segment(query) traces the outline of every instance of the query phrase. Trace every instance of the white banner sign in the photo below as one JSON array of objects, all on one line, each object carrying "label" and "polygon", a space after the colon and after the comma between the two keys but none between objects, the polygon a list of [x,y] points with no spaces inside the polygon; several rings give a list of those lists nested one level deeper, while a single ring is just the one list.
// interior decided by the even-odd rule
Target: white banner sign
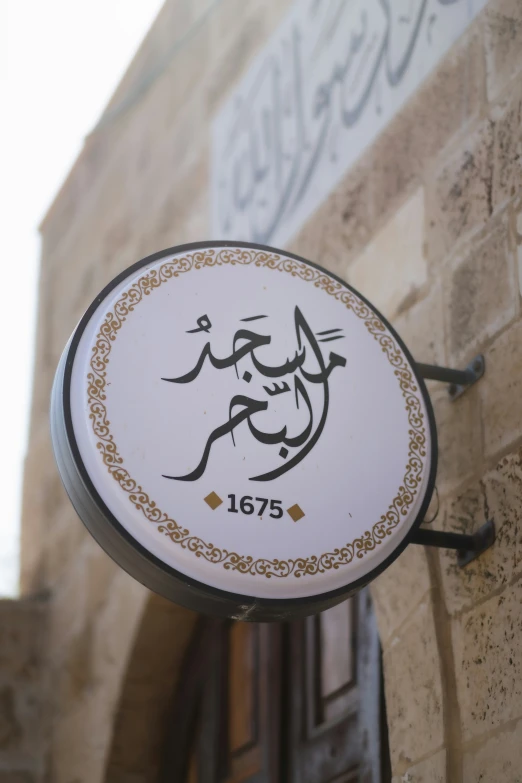
[{"label": "white banner sign", "polygon": [[299,229],[432,70],[488,0],[296,0],[286,18],[223,107],[213,125],[213,169],[212,176],[213,230],[215,238],[251,241],[278,246],[284,245]]},{"label": "white banner sign", "polygon": [[69,496],[88,529],[115,561],[146,586],[192,609],[253,620],[282,619],[320,611],[375,578],[409,544],[428,507],[435,482],[437,451],[430,399],[406,350],[382,317],[351,288],[309,263],[241,243],[209,242],[166,250],[140,262],[115,278],[93,302],[68,344],[58,368],[52,402],[52,438],[59,468]]}]

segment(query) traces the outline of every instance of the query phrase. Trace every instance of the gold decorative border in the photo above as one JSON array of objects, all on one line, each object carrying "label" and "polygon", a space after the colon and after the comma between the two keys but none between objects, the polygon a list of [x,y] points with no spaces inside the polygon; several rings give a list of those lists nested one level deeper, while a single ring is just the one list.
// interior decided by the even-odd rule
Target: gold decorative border
[{"label": "gold decorative border", "polygon": [[[233,248],[196,250],[170,260],[146,273],[118,298],[112,312],[108,312],[97,336],[91,359],[87,393],[93,431],[98,439],[97,447],[110,474],[128,495],[130,501],[149,521],[158,524],[158,531],[177,544],[212,563],[221,564],[226,570],[236,570],[243,574],[283,577],[319,574],[349,564],[355,556],[360,558],[377,547],[394,529],[412,506],[421,481],[426,453],[426,436],[421,403],[413,374],[401,351],[376,314],[352,292],[320,270],[299,261],[264,251],[239,247]],[[380,345],[395,371],[404,400],[409,422],[409,453],[403,481],[388,509],[373,526],[360,537],[342,547],[318,556],[300,557],[288,560],[255,558],[251,555],[243,555],[220,548],[197,537],[163,512],[126,470],[110,429],[104,402],[107,370],[112,344],[127,317],[143,299],[164,283],[189,271],[226,264],[235,265],[252,264],[292,275],[312,284],[342,303],[363,321],[368,331]]]}]

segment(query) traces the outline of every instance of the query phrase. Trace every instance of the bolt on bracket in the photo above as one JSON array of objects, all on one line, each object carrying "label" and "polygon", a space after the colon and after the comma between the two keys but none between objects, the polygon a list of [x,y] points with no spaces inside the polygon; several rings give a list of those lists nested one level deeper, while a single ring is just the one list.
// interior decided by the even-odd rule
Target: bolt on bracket
[{"label": "bolt on bracket", "polygon": [[424,528],[418,528],[411,539],[411,543],[432,547],[457,549],[457,560],[459,567],[464,567],[492,546],[496,537],[494,520],[489,520],[472,534],[460,534],[449,532],[431,530]]},{"label": "bolt on bracket", "polygon": [[483,355],[479,354],[473,358],[464,370],[460,370],[419,363],[415,364],[421,376],[427,380],[433,380],[443,382],[449,384],[448,392],[452,401],[458,399],[468,388],[479,380],[484,375],[485,369],[485,359]]}]

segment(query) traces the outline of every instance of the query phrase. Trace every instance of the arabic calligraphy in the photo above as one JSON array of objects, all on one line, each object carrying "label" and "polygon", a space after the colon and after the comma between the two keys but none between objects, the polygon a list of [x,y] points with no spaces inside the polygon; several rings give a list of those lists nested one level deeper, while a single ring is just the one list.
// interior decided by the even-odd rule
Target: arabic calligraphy
[{"label": "arabic calligraphy", "polygon": [[[260,399],[240,393],[232,395],[228,409],[228,418],[212,430],[207,439],[199,463],[190,473],[180,476],[164,475],[164,478],[180,481],[195,481],[203,476],[210,458],[213,444],[230,433],[234,447],[236,443],[234,433],[239,426],[246,422],[251,436],[259,443],[265,446],[281,446],[277,455],[286,462],[266,472],[250,478],[254,481],[270,481],[284,474],[300,463],[318,442],[326,424],[330,400],[329,380],[334,369],[346,367],[346,358],[331,350],[326,363],[319,343],[343,339],[342,329],[336,328],[318,331],[319,341],[297,305],[294,311],[294,322],[296,345],[295,355],[279,365],[266,364],[256,356],[256,349],[272,344],[272,335],[256,333],[248,329],[237,329],[232,340],[232,353],[222,358],[214,356],[210,341],[205,344],[193,368],[181,376],[161,378],[166,382],[176,384],[187,384],[196,380],[206,362],[219,371],[234,368],[236,379],[250,384],[253,374],[246,370],[240,378],[238,364],[248,356],[259,377],[272,379],[287,378],[280,383],[275,382],[261,386],[268,399]],[[259,414],[268,410],[271,398],[291,392],[293,388],[296,411],[304,404],[307,412],[307,423],[299,433],[290,433],[288,423],[275,431],[267,431],[259,426]],[[191,334],[210,331],[210,320],[206,314],[197,319],[198,328],[187,330]],[[308,385],[316,387],[322,390],[320,409],[315,413]],[[253,321],[268,317],[263,315],[246,318],[241,321]],[[314,371],[304,366],[314,364]],[[291,449],[295,451],[287,461]]]},{"label": "arabic calligraphy", "polygon": [[286,244],[422,82],[487,1],[482,0],[296,0],[288,16],[217,117],[213,129],[213,230],[220,237],[279,245]]},{"label": "arabic calligraphy", "polygon": [[[394,339],[375,313],[349,289],[323,272],[302,262],[255,248],[226,248],[189,251],[175,258],[162,259],[158,266],[145,272],[122,291],[100,325],[90,359],[85,384],[90,429],[95,439],[101,463],[138,515],[156,528],[159,536],[168,538],[176,549],[182,549],[213,566],[217,572],[241,575],[243,579],[262,577],[269,584],[287,579],[322,579],[324,575],[349,572],[353,564],[363,561],[390,539],[411,511],[422,489],[429,463],[430,431],[419,390],[412,369]],[[333,548],[326,542],[312,554],[299,553],[290,558],[271,553],[260,557],[257,552],[226,548],[202,537],[169,514],[148,487],[144,487],[125,463],[119,435],[107,408],[108,374],[113,358],[115,345],[124,340],[130,319],[129,315],[180,275],[198,275],[203,271],[221,266],[230,270],[235,264],[245,269],[259,267],[285,278],[296,278],[315,290],[323,291],[332,308],[340,306],[355,317],[382,354],[384,363],[393,369],[393,375],[403,400],[408,422],[408,449],[405,467],[385,513],[371,518],[365,530],[347,538],[341,547]],[[300,514],[297,502],[287,512],[295,520]],[[194,340],[204,339],[201,335]]]},{"label": "arabic calligraphy", "polygon": [[187,330],[187,333],[198,333],[202,331],[208,333],[212,326],[210,320],[206,314],[197,319],[197,324],[198,324],[197,328]]}]

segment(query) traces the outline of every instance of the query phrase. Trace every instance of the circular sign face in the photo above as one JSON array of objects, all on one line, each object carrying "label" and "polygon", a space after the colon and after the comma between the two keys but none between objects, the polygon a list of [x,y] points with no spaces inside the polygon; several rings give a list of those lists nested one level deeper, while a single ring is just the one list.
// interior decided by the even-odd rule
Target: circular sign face
[{"label": "circular sign face", "polygon": [[197,610],[253,620],[286,619],[324,609],[370,581],[402,551],[430,502],[436,468],[436,438],[430,401],[407,350],[381,315],[355,291],[326,271],[289,253],[249,244],[213,242],[170,249],[143,260],[120,275],[97,297],[74,332],[58,368],[52,399],[53,442],[62,479],[78,513],[96,539],[123,568],[153,590]]}]

